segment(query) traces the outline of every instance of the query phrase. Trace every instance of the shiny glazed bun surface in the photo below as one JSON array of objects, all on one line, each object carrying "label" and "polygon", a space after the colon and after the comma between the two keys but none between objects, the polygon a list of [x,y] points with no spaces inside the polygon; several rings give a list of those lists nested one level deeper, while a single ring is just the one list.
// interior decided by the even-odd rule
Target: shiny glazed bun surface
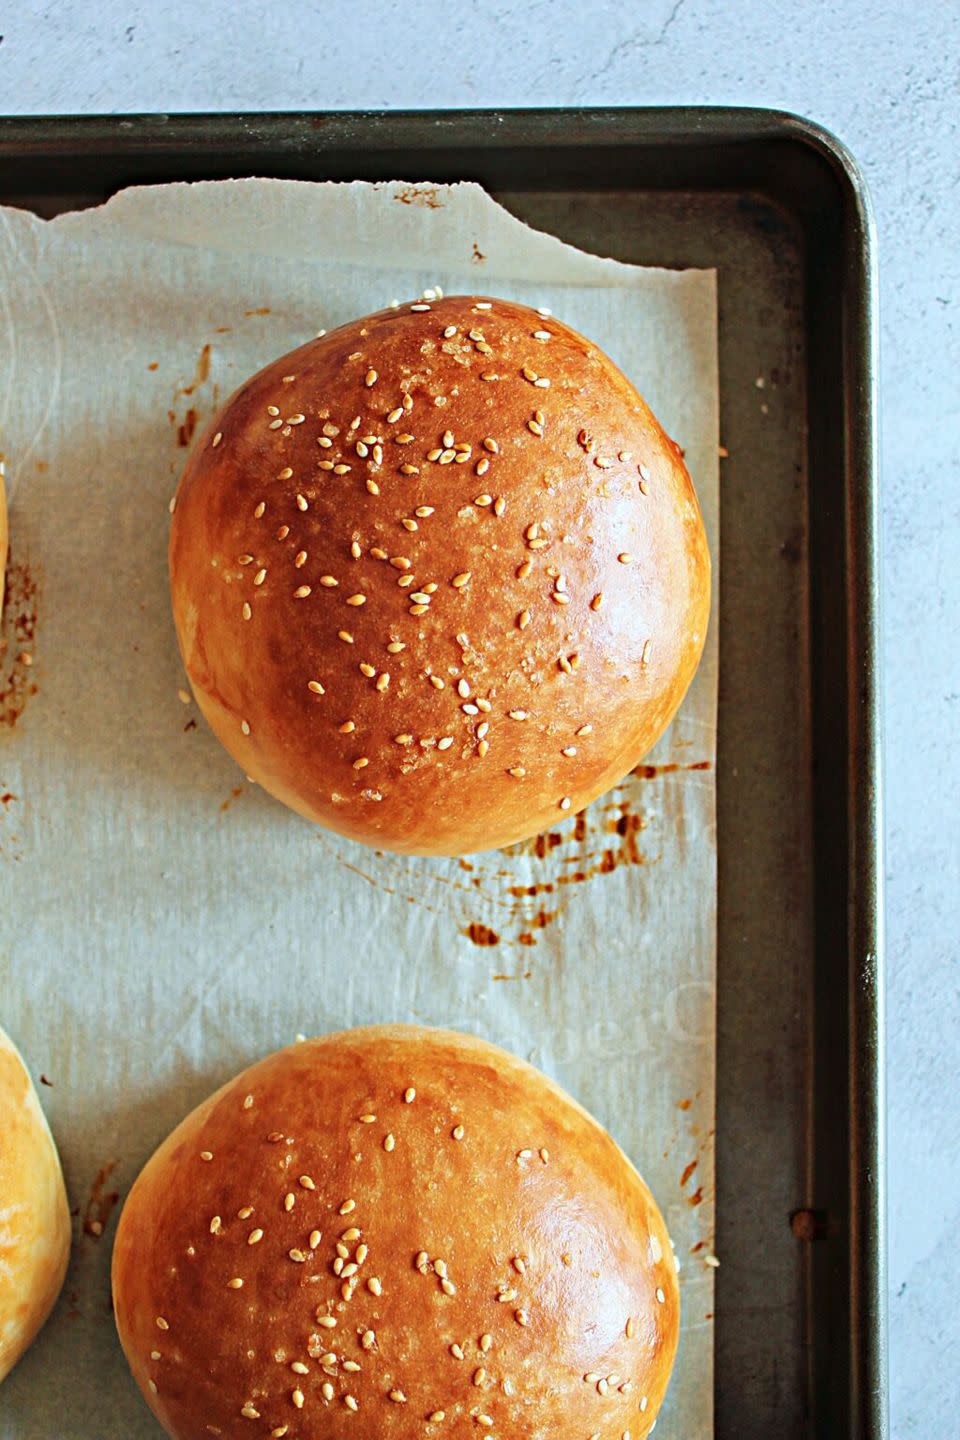
[{"label": "shiny glazed bun surface", "polygon": [[194,1111],[157,1150],[130,1192],[118,1227],[113,1266],[114,1305],[121,1341],[135,1377],[156,1417],[175,1440],[205,1440],[208,1436],[341,1440],[488,1435],[495,1440],[579,1440],[648,1435],[668,1382],[678,1336],[679,1302],[673,1255],[662,1218],[647,1187],[607,1132],[540,1072],[483,1041],[450,1032],[398,1026],[353,1030],[296,1045],[252,1066]]},{"label": "shiny glazed bun surface", "polygon": [[503,300],[457,297],[381,311],[303,346],[260,371],[228,400],[193,450],[178,491],[169,546],[173,609],[183,659],[199,705],[219,738],[249,775],[302,815],[369,845],[422,854],[468,853],[517,841],[582,808],[625,775],[661,735],[687,690],[703,648],[709,608],[709,557],[698,503],[680,454],[629,381],[598,348],[557,320]]}]

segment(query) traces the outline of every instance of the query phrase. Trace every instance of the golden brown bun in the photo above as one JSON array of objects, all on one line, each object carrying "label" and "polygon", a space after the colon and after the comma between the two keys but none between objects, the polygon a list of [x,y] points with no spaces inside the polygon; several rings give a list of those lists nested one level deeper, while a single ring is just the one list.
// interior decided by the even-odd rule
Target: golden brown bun
[{"label": "golden brown bun", "polygon": [[42,1327],[61,1290],[70,1249],[70,1217],[59,1157],[24,1061],[8,1036],[0,1029],[0,1382],[9,1372]]},{"label": "golden brown bun", "polygon": [[489,1434],[497,1440],[584,1440],[592,1434],[646,1436],[668,1383],[678,1336],[679,1303],[673,1255],[662,1218],[646,1185],[609,1135],[560,1089],[533,1068],[486,1042],[451,1032],[397,1026],[362,1028],[299,1044],[255,1064],[194,1111],[157,1150],[132,1188],[119,1223],[113,1261],[114,1304],[120,1338],[135,1377],[157,1419],[176,1440],[287,1435],[290,1440],[388,1440]]},{"label": "golden brown bun", "polygon": [[681,456],[630,383],[594,345],[568,327],[513,302],[460,297],[379,312],[311,342],[262,370],[228,400],[192,453],[179,488],[169,544],[173,608],[184,663],[200,707],[219,738],[250,776],[299,813],[366,844],[421,854],[464,853],[514,842],[581,808],[622,778],[662,734],[692,680],[703,647],[709,608],[709,558],[698,503]]}]

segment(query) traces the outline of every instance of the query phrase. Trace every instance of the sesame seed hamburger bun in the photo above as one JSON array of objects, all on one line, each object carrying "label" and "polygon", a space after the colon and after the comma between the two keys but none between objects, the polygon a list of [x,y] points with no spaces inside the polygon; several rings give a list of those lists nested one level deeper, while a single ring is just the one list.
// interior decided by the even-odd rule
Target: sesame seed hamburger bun
[{"label": "sesame seed hamburger bun", "polygon": [[71,1231],[68,1205],[58,1154],[26,1065],[11,1039],[0,1029],[0,1382],[4,1379],[41,1329],[60,1292],[68,1263]]},{"label": "sesame seed hamburger bun", "polygon": [[199,706],[225,746],[249,775],[295,811],[368,845],[421,854],[458,854],[512,843],[583,807],[629,772],[663,732],[688,689],[704,644],[709,608],[709,557],[698,502],[680,454],[633,386],[599,349],[567,326],[514,302],[457,297],[382,311],[308,343],[260,371],[226,402],[190,456],[176,497],[169,548],[173,609],[184,663]]},{"label": "sesame seed hamburger bun", "polygon": [[155,1152],[131,1190],[119,1223],[113,1261],[113,1296],[119,1334],[133,1374],[155,1416],[174,1440],[207,1440],[208,1436],[394,1440],[471,1434],[546,1440],[649,1434],[667,1386],[678,1337],[679,1301],[673,1254],[663,1220],[646,1185],[613,1140],[580,1106],[537,1070],[484,1041],[450,1032],[396,1025],[352,1030],[295,1045],[252,1066],[195,1110]]}]

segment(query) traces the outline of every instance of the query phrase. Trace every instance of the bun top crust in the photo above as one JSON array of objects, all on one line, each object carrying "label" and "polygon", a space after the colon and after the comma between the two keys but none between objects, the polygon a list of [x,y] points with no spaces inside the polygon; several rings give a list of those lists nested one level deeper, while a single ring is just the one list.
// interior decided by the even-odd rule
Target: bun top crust
[{"label": "bun top crust", "polygon": [[115,1313],[126,1356],[152,1410],[175,1440],[238,1435],[355,1440],[403,1440],[450,1435],[557,1440],[647,1435],[665,1391],[677,1342],[679,1305],[673,1253],[661,1216],[645,1184],[609,1135],[561,1090],[531,1067],[482,1041],[454,1033],[399,1026],[355,1030],[296,1045],[253,1066],[192,1113],[155,1153],[132,1188],[117,1230],[113,1276]]},{"label": "bun top crust", "polygon": [[367,844],[416,853],[461,853],[511,843],[577,810],[622,778],[660,736],[688,688],[704,644],[709,606],[709,559],[699,507],[680,453],[626,377],[590,341],[554,319],[506,300],[455,297],[379,312],[300,347],[254,376],[223,406],[189,459],[177,496],[169,550],[174,613],[186,670],[207,720],[248,774],[296,811]]}]

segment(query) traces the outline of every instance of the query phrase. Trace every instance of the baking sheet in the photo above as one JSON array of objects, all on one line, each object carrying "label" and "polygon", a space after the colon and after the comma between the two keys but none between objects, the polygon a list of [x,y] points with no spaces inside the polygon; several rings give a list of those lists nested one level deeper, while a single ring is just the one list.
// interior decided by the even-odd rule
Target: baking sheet
[{"label": "baking sheet", "polygon": [[219,1081],[294,1035],[387,1018],[449,1024],[482,1033],[533,1059],[579,1095],[638,1162],[665,1210],[683,1265],[684,1330],[675,1382],[657,1433],[695,1438],[711,1433],[712,1283],[703,1259],[712,1242],[715,923],[714,785],[717,626],[685,708],[642,772],[586,812],[514,851],[445,862],[377,855],[304,825],[246,782],[177,692],[184,685],[169,618],[165,572],[166,506],[191,438],[216,402],[257,366],[323,328],[430,286],[500,294],[547,306],[601,343],[636,381],[688,456],[717,560],[717,396],[715,297],[712,273],[645,271],[589,257],[524,228],[473,186],[330,186],[275,182],[233,182],[124,192],[103,209],[44,223],[20,212],[1,211],[0,443],[13,484],[11,590],[3,665],[18,698],[0,739],[0,860],[8,899],[0,909],[1,1018],[51,1085],[43,1094],[64,1158],[80,1231],[65,1295],[48,1330],[0,1394],[2,1436],[146,1436],[158,1433],[126,1374],[109,1318],[109,1245],[116,1205],[156,1141]]}]

